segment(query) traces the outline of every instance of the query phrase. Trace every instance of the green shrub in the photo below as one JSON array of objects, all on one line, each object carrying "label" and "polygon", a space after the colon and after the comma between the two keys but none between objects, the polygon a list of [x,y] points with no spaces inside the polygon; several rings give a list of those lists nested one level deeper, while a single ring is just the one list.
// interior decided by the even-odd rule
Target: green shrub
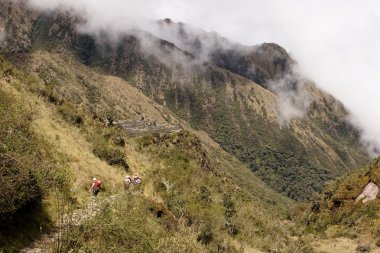
[{"label": "green shrub", "polygon": [[0,250],[14,248],[15,252],[21,244],[26,243],[38,235],[40,226],[49,227],[50,221],[42,205],[42,197],[56,190],[67,193],[69,191],[70,175],[55,151],[53,146],[42,139],[33,132],[31,126],[33,115],[29,107],[10,94],[0,89],[0,183],[1,187],[0,196]]},{"label": "green shrub", "polygon": [[236,212],[235,207],[235,205],[231,198],[231,195],[227,194],[224,194],[223,197],[224,215],[227,221],[231,221],[231,219]]},{"label": "green shrub", "polygon": [[83,117],[79,114],[75,108],[75,107],[68,103],[65,103],[59,106],[58,107],[58,111],[66,121],[75,126],[79,127],[83,125],[84,121]]},{"label": "green shrub", "polygon": [[209,189],[205,186],[201,186],[198,193],[198,199],[202,204],[207,205],[211,204],[212,201],[210,197],[211,195],[211,193]]},{"label": "green shrub", "polygon": [[129,166],[125,159],[125,156],[123,151],[118,148],[110,146],[107,142],[103,141],[105,142],[96,143],[93,150],[93,153],[101,159],[105,161],[109,164],[112,165],[116,165],[120,166],[126,170],[128,170]]}]

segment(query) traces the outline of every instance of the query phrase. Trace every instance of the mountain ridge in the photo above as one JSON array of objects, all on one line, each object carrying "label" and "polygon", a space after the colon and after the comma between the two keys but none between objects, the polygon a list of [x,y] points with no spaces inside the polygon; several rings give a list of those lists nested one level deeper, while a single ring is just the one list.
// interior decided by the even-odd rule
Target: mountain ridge
[{"label": "mountain ridge", "polygon": [[[292,69],[295,62],[281,46],[269,43],[251,47],[232,42],[214,33],[208,33],[188,25],[167,20],[154,22],[166,28],[160,34],[172,34],[172,38],[142,30],[117,35],[100,30],[95,33],[85,33],[77,27],[85,20],[64,11],[44,12],[30,9],[26,1],[4,1],[0,2],[0,31],[6,31],[6,39],[0,48],[0,121],[7,124],[0,124],[0,157],[5,158],[0,164],[1,182],[4,189],[0,198],[0,251],[17,252],[30,246],[40,238],[58,231],[59,239],[37,247],[52,251],[121,252],[314,252],[344,250],[346,242],[352,250],[363,240],[375,245],[377,225],[370,234],[360,234],[372,222],[377,222],[377,200],[357,209],[350,204],[370,178],[376,184],[378,163],[368,172],[352,170],[369,159],[360,143],[360,132],[346,120],[348,113],[343,104]],[[70,223],[70,215],[85,210],[94,201],[98,201],[97,212],[80,224]],[[142,187],[123,188],[123,179],[126,174],[142,176]],[[101,178],[105,187],[94,200],[88,192],[93,177]],[[336,180],[336,185],[316,197],[330,180]],[[27,196],[28,189],[39,194]],[[347,189],[347,182],[352,182],[354,187]],[[19,158],[17,163],[7,157]],[[117,201],[102,201],[111,198]]]},{"label": "mountain ridge", "polygon": [[[178,47],[175,42],[167,41],[146,32],[135,31],[132,35],[121,35],[118,41],[108,37],[107,33],[101,32],[96,36],[76,32],[75,24],[77,20],[58,13],[43,14],[32,16],[33,21],[29,33],[31,38],[26,51],[47,50],[58,51],[65,47],[75,55],[85,64],[102,72],[122,77],[137,87],[146,95],[162,105],[166,106],[197,129],[205,131],[225,149],[246,164],[267,183],[279,191],[299,200],[309,198],[315,192],[321,190],[323,181],[330,180],[367,159],[367,156],[360,145],[359,132],[345,119],[347,112],[342,104],[330,96],[318,90],[313,83],[301,77],[292,70],[293,61],[284,49],[274,44],[265,44],[251,48],[233,43],[236,48],[224,48],[226,40],[217,35],[205,32],[192,37],[193,30],[186,31],[186,24],[170,22],[162,24],[173,30],[174,36],[181,39]],[[200,57],[208,52],[213,45],[219,45],[204,58]],[[195,42],[201,39],[208,42],[203,46]],[[196,54],[196,48],[202,52]],[[265,89],[260,91],[257,85]],[[279,121],[285,122],[282,127]],[[302,190],[305,185],[308,189]]]}]

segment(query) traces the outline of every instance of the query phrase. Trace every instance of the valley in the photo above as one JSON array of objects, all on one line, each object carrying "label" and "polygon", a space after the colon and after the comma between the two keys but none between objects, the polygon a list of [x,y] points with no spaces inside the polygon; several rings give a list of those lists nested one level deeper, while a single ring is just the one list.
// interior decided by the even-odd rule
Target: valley
[{"label": "valley", "polygon": [[[228,40],[218,35],[167,19],[154,22],[159,28],[156,33],[140,30],[121,34],[115,39],[105,31],[94,33],[80,31],[81,19],[70,13],[57,11],[45,12],[29,7],[26,1],[1,1],[0,6],[0,31],[5,31],[7,38],[0,45],[0,252],[261,252],[378,252],[380,234],[377,192],[372,200],[365,204],[354,201],[369,183],[380,185],[378,159],[371,160],[360,140],[360,131],[347,120],[349,113],[342,103],[297,72],[296,63],[285,49],[274,43],[246,46]],[[126,175],[142,177],[141,185],[125,189],[124,180]],[[100,178],[103,184],[98,197],[91,196],[90,190],[93,177]]]}]

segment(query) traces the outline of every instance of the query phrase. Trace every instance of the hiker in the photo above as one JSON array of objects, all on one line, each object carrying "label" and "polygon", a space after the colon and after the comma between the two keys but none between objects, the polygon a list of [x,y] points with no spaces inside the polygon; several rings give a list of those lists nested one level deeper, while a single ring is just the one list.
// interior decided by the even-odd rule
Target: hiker
[{"label": "hiker", "polygon": [[130,176],[128,175],[127,175],[124,180],[124,185],[125,189],[129,189],[130,185],[132,182],[132,180]]},{"label": "hiker", "polygon": [[135,175],[134,177],[133,175],[133,179],[132,183],[135,185],[140,185],[142,182],[141,178],[139,176]]},{"label": "hiker", "polygon": [[91,189],[92,192],[94,197],[96,197],[99,192],[101,188],[102,183],[101,180],[97,179],[94,176],[92,184]]},{"label": "hiker", "polygon": [[141,189],[141,185],[142,181],[140,177],[136,175],[134,176],[133,177],[132,182],[134,190],[135,191],[139,192]]}]

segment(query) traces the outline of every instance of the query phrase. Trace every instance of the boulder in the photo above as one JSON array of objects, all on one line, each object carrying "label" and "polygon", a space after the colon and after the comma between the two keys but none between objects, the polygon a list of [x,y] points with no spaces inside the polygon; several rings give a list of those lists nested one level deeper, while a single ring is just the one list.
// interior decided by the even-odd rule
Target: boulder
[{"label": "boulder", "polygon": [[365,187],[360,195],[356,198],[355,203],[356,203],[362,200],[362,203],[366,203],[375,199],[376,199],[377,195],[379,191],[379,186],[372,182],[369,182]]}]

